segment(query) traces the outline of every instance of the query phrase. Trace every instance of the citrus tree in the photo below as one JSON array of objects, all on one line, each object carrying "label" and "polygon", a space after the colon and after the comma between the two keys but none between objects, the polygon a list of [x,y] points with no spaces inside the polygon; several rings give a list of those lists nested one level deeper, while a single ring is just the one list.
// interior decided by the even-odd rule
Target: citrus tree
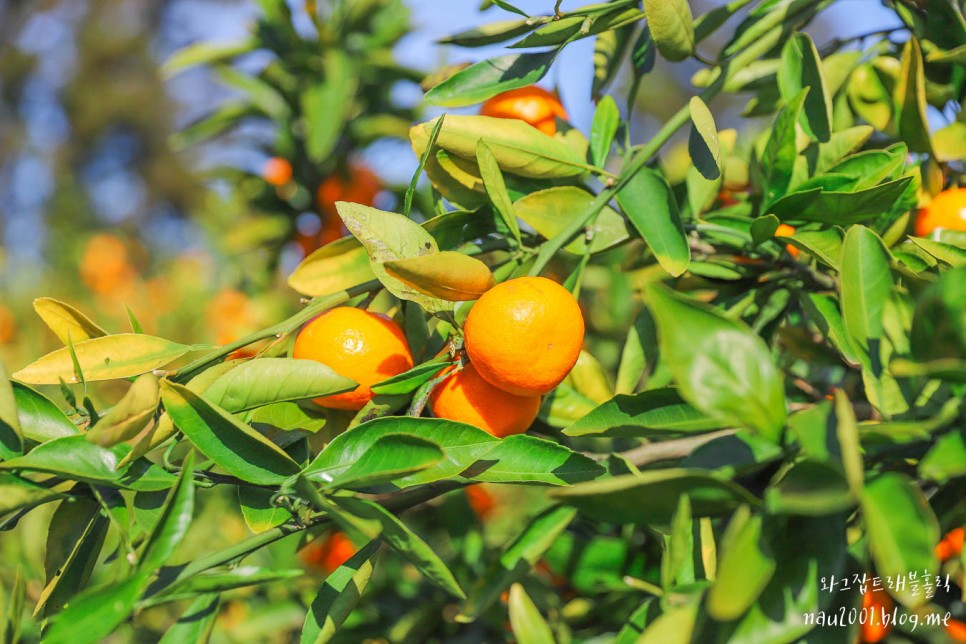
[{"label": "citrus tree", "polygon": [[[229,638],[233,621],[249,634],[303,641],[465,641],[769,642],[963,638],[963,542],[966,436],[961,405],[966,374],[966,254],[963,173],[963,15],[952,2],[889,3],[903,24],[894,41],[879,34],[818,47],[804,29],[832,0],[734,1],[694,18],[686,0],[619,0],[531,17],[503,0],[492,3],[510,15],[447,40],[466,47],[509,42],[513,52],[448,73],[426,92],[425,102],[448,109],[484,103],[481,115],[445,113],[408,131],[418,170],[396,213],[342,200],[334,205],[350,235],[312,252],[288,278],[291,288],[309,298],[299,314],[224,346],[187,345],[139,333],[110,333],[64,302],[46,299],[36,310],[65,346],[0,380],[0,501],[7,530],[54,506],[41,529],[46,545],[40,581],[7,580],[7,633],[30,632],[50,642],[100,641],[115,632],[173,642]],[[647,141],[635,141],[608,87],[626,63],[633,103],[659,57],[669,63],[696,59],[695,95]],[[532,89],[567,44],[593,36],[597,108],[589,133],[572,128],[554,94]],[[749,95],[746,113],[770,118],[761,133],[719,130],[709,104],[720,94]],[[659,161],[679,130],[686,133],[690,166],[676,178]],[[98,409],[89,395],[103,382],[125,385],[115,404]],[[421,176],[427,178],[432,209],[423,216],[411,208]],[[249,533],[225,538],[233,511],[242,515]],[[298,158],[295,172],[313,173],[322,159]],[[26,596],[34,618],[21,620]],[[236,353],[260,342],[254,356]]]}]

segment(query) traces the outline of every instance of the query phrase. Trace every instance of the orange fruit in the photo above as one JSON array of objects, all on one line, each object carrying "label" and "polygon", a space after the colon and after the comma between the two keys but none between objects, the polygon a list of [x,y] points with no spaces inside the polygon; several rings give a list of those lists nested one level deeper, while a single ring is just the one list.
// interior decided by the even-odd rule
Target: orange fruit
[{"label": "orange fruit", "polygon": [[957,642],[966,642],[966,622],[952,619],[946,623],[946,631],[951,640]]},{"label": "orange fruit", "polygon": [[890,613],[894,607],[894,603],[890,596],[884,591],[873,591],[867,587],[862,599],[862,608],[867,611],[868,616],[866,622],[860,625],[860,634],[859,641],[865,644],[873,644],[884,640],[892,630],[892,623],[885,624],[882,619],[883,612]]},{"label": "orange fruit", "polygon": [[293,176],[293,170],[291,165],[288,160],[280,157],[272,157],[266,161],[263,170],[263,177],[268,184],[278,187],[285,185],[290,182]]},{"label": "orange fruit", "polygon": [[519,119],[549,135],[554,135],[556,131],[556,124],[555,117],[567,119],[568,115],[556,94],[537,86],[529,86],[502,93],[489,99],[482,105],[480,115],[501,118]]},{"label": "orange fruit", "polygon": [[357,550],[352,541],[343,533],[337,531],[322,539],[315,540],[303,548],[299,553],[299,557],[306,566],[316,569],[326,574],[330,574],[354,555]]},{"label": "orange fruit", "polygon": [[492,495],[480,484],[475,484],[465,488],[466,501],[476,516],[483,522],[492,514],[496,507],[496,502]]},{"label": "orange fruit", "polygon": [[15,319],[9,309],[2,305],[0,305],[0,345],[6,344],[12,340],[16,331]]},{"label": "orange fruit", "polygon": [[928,236],[938,229],[943,230],[966,231],[966,188],[951,188],[937,194],[929,204],[920,209],[917,214],[914,227],[915,236],[924,237]]},{"label": "orange fruit", "polygon": [[430,395],[430,408],[436,417],[474,425],[492,435],[500,438],[525,432],[537,417],[541,401],[539,395],[519,396],[509,393],[490,384],[470,364],[441,382]]},{"label": "orange fruit", "polygon": [[316,195],[317,203],[321,217],[321,226],[319,231],[314,237],[314,244],[312,239],[298,240],[306,255],[321,246],[336,240],[346,235],[347,231],[344,227],[335,207],[336,201],[343,201],[371,206],[382,189],[381,183],[377,175],[365,165],[353,162],[346,173],[337,172],[330,175],[320,184]]},{"label": "orange fruit", "polygon": [[964,540],[966,540],[966,530],[962,527],[950,530],[937,545],[935,549],[936,556],[942,561],[945,561],[957,557],[962,553],[964,545]]},{"label": "orange fruit", "polygon": [[409,370],[413,365],[413,359],[405,336],[400,326],[385,316],[350,307],[338,307],[324,313],[309,322],[298,334],[292,354],[292,358],[316,360],[327,365],[339,374],[360,384],[352,391],[316,398],[315,402],[321,406],[336,409],[359,410],[373,397],[372,385]]},{"label": "orange fruit", "polygon": [[519,396],[530,396],[549,392],[566,377],[578,359],[584,336],[584,321],[578,304],[571,293],[555,282],[543,277],[522,277],[501,283],[486,291],[471,309],[464,325],[464,344],[469,358],[481,376],[492,385]]},{"label": "orange fruit", "polygon": [[130,261],[127,245],[119,238],[111,234],[102,233],[91,236],[86,245],[80,262],[80,275],[83,282],[95,293],[105,295],[133,288],[136,277],[136,272]]},{"label": "orange fruit", "polygon": [[[788,224],[782,223],[777,228],[775,231],[774,236],[794,236],[796,228]],[[791,244],[786,244],[785,248],[791,257],[796,258],[800,255],[800,249]]]}]

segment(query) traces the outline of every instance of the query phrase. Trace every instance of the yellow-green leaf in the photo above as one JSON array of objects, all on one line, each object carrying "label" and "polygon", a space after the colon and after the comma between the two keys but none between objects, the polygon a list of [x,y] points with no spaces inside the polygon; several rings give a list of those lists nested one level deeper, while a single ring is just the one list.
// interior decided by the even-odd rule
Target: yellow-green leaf
[{"label": "yellow-green leaf", "polygon": [[436,253],[386,262],[384,266],[387,273],[420,292],[430,296],[450,301],[462,301],[478,299],[485,291],[495,285],[493,274],[484,262],[455,251],[443,251]]},{"label": "yellow-green leaf", "polygon": [[303,260],[288,278],[288,284],[299,293],[309,296],[322,296],[332,294],[375,278],[365,248],[352,236],[328,244],[318,249]]},{"label": "yellow-green leaf", "polygon": [[[99,381],[133,377],[163,367],[190,351],[190,346],[177,343],[159,337],[141,334],[117,334],[87,340],[74,344],[74,350],[80,367],[87,381]],[[12,375],[13,379],[29,384],[56,384],[63,380],[67,382],[77,382],[68,346],[48,354]]]},{"label": "yellow-green leaf", "polygon": [[147,373],[142,375],[135,381],[122,398],[86,435],[89,440],[104,447],[109,447],[133,438],[141,432],[154,417],[159,403],[159,381],[153,374]]},{"label": "yellow-green leaf", "polygon": [[900,138],[908,144],[910,152],[932,153],[926,117],[926,104],[925,77],[922,54],[918,41],[911,37],[903,48],[900,75],[895,89],[896,117]]},{"label": "yellow-green leaf", "polygon": [[692,12],[687,0],[644,0],[644,8],[652,38],[661,54],[669,61],[680,61],[692,55],[695,50],[695,38]]},{"label": "yellow-green leaf", "polygon": [[104,336],[108,333],[82,313],[67,303],[48,297],[43,297],[34,300],[33,305],[35,312],[58,338],[62,343],[67,344],[69,339],[75,343],[94,338]]}]

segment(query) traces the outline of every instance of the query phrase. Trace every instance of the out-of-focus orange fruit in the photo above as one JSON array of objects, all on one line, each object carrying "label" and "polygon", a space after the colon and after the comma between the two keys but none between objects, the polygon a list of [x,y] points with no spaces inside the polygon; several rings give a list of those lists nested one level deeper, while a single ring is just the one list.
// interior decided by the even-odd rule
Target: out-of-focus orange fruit
[{"label": "out-of-focus orange fruit", "polygon": [[308,567],[313,568],[325,574],[330,574],[354,555],[357,550],[352,541],[343,533],[338,531],[332,533],[323,539],[318,539],[305,546],[299,553],[300,560]]},{"label": "out-of-focus orange fruit", "polygon": [[132,290],[137,274],[130,261],[127,245],[119,238],[106,232],[91,236],[84,249],[80,264],[80,276],[85,285],[98,295],[119,294]]},{"label": "out-of-focus orange fruit", "polygon": [[293,169],[289,161],[280,157],[272,157],[266,161],[263,170],[263,177],[268,184],[278,187],[286,185],[292,180],[293,174]]},{"label": "out-of-focus orange fruit", "polygon": [[917,214],[914,227],[915,236],[926,237],[938,230],[966,231],[966,188],[951,188],[937,194],[929,204],[920,209]]},{"label": "out-of-focus orange fruit", "polygon": [[966,622],[958,620],[952,619],[946,623],[946,632],[953,642],[966,642]]},{"label": "out-of-focus orange fruit", "polygon": [[292,358],[316,360],[325,364],[341,375],[358,383],[358,387],[351,391],[314,399],[317,404],[327,408],[359,410],[374,396],[370,386],[408,370],[413,366],[412,355],[402,328],[388,317],[350,307],[338,307],[322,314],[307,324],[298,334],[292,354]]},{"label": "out-of-focus orange fruit", "polygon": [[964,540],[966,540],[966,530],[962,527],[950,530],[935,547],[935,552],[940,561],[945,561],[960,556],[963,550],[964,544]]},{"label": "out-of-focus orange fruit", "polygon": [[867,619],[865,623],[860,625],[859,641],[865,644],[874,644],[885,639],[893,628],[891,621],[887,625],[882,619],[883,613],[889,614],[896,605],[886,591],[873,591],[867,586],[863,596],[862,608],[867,611]]},{"label": "out-of-focus orange fruit", "polygon": [[481,521],[485,521],[491,516],[497,505],[495,500],[482,484],[475,484],[465,488],[466,499],[470,507],[476,515]]},{"label": "out-of-focus orange fruit", "polygon": [[0,346],[9,343],[13,338],[16,332],[16,325],[14,317],[8,308],[0,304]]},{"label": "out-of-focus orange fruit", "polygon": [[[796,231],[795,227],[791,226],[792,225],[781,223],[775,231],[774,236],[778,237],[781,236],[789,237],[794,235]],[[796,258],[799,256],[801,250],[792,244],[786,244],[785,248],[791,257]]]},{"label": "out-of-focus orange fruit", "polygon": [[554,135],[557,131],[555,118],[566,120],[568,115],[556,94],[537,86],[532,85],[502,93],[489,99],[482,105],[480,115],[499,118],[519,119],[549,135]]}]

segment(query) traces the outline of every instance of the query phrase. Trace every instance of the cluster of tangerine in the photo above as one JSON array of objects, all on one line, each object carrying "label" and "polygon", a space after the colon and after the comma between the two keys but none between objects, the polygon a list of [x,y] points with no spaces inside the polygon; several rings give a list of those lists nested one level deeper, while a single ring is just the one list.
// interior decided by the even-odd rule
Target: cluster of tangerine
[{"label": "cluster of tangerine", "polygon": [[[468,423],[500,438],[526,431],[538,415],[542,395],[552,390],[566,377],[576,362],[583,342],[584,324],[579,306],[568,290],[544,277],[523,277],[504,282],[487,291],[473,306],[464,325],[464,343],[468,364],[449,367],[447,377],[430,393],[429,406],[436,417]],[[388,317],[350,307],[337,307],[317,317],[298,333],[292,354],[293,358],[317,360],[359,384],[354,390],[315,399],[316,403],[327,408],[361,410],[373,397],[371,386],[413,368],[412,354],[402,328]]]}]

